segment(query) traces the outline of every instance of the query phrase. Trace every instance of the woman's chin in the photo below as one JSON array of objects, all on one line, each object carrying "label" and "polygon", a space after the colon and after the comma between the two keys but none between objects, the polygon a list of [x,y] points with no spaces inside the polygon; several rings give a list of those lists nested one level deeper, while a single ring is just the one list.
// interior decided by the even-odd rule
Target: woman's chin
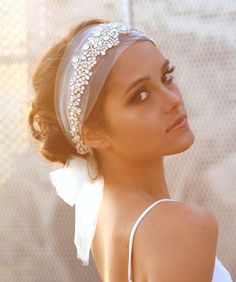
[{"label": "woman's chin", "polygon": [[[172,148],[171,152],[167,155],[170,155],[180,153],[185,151],[191,147],[195,140],[195,138],[194,134],[190,128],[180,137],[180,135],[177,141],[177,138],[172,140],[172,146],[169,147]],[[173,143],[174,141],[174,145]]]},{"label": "woman's chin", "polygon": [[191,147],[195,140],[195,138],[194,134],[190,128],[189,129],[186,133],[182,141],[182,144],[180,144],[180,148],[181,148],[180,152],[181,152],[185,151]]}]

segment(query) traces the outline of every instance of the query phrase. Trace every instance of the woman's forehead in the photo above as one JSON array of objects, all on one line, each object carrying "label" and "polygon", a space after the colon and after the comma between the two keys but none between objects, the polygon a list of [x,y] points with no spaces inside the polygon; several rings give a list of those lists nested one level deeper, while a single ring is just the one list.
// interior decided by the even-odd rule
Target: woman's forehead
[{"label": "woman's forehead", "polygon": [[106,85],[106,89],[109,90],[111,86],[114,90],[114,87],[119,86],[119,88],[127,86],[128,83],[136,79],[137,77],[147,75],[153,68],[156,71],[161,68],[166,59],[163,56],[157,47],[150,41],[146,40],[137,41],[126,49],[121,55],[115,63],[112,68],[107,80]]}]

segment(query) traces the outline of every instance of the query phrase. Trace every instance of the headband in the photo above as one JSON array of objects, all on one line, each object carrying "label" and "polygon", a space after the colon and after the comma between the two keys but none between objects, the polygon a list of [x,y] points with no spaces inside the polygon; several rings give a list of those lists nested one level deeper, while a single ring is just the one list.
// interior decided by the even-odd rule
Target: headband
[{"label": "headband", "polygon": [[121,23],[102,23],[90,25],[84,28],[77,33],[68,45],[59,64],[56,78],[54,94],[55,110],[60,127],[68,141],[75,147],[78,154],[71,155],[68,159],[64,167],[50,172],[50,179],[52,183],[56,188],[57,194],[68,204],[75,207],[75,227],[74,240],[77,250],[77,256],[85,265],[89,265],[89,256],[91,247],[95,232],[99,211],[102,201],[104,181],[102,176],[98,179],[92,180],[88,173],[87,160],[79,156],[88,153],[94,153],[91,149],[83,143],[81,134],[83,125],[92,111],[104,84],[114,64],[126,49],[137,40],[147,40],[151,41],[156,45],[153,39],[127,24]]},{"label": "headband", "polygon": [[138,40],[150,40],[156,45],[154,39],[145,35],[141,32],[127,24],[119,23],[102,23],[88,26],[79,31],[71,41],[67,47],[64,53],[58,68],[55,85],[54,95],[55,109],[58,121],[63,132],[67,139],[76,149],[78,153],[82,155],[89,152],[88,148],[84,143],[81,136],[82,128],[93,108],[98,98],[104,84],[114,64],[123,52],[132,44]]}]

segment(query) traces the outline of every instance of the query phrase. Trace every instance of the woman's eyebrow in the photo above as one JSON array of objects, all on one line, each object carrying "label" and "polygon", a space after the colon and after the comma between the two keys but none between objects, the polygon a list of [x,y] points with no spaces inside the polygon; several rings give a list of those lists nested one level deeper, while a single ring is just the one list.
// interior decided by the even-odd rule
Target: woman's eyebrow
[{"label": "woman's eyebrow", "polygon": [[161,69],[162,73],[165,71],[165,68],[166,70],[169,65],[170,61],[167,59],[166,58],[163,64]]},{"label": "woman's eyebrow", "polygon": [[146,80],[150,80],[151,77],[149,76],[144,76],[146,77],[141,77],[132,83],[129,87],[125,93],[125,95],[133,88],[137,85]]},{"label": "woman's eyebrow", "polygon": [[[133,88],[137,85],[146,80],[150,80],[151,77],[149,76],[144,76],[146,77],[141,77],[132,83],[128,88],[125,93],[125,95]],[[161,72],[163,73],[167,67],[168,67],[170,62],[168,61],[170,60],[166,59],[165,60],[161,68]]]}]

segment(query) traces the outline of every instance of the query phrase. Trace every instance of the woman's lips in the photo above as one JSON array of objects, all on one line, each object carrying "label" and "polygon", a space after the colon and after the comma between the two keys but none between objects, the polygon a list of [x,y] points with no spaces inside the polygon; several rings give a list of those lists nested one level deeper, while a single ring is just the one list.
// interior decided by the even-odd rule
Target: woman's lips
[{"label": "woman's lips", "polygon": [[187,117],[185,113],[183,114],[175,120],[175,121],[167,130],[168,133],[171,130],[175,129],[180,128],[186,125],[187,119]]}]

